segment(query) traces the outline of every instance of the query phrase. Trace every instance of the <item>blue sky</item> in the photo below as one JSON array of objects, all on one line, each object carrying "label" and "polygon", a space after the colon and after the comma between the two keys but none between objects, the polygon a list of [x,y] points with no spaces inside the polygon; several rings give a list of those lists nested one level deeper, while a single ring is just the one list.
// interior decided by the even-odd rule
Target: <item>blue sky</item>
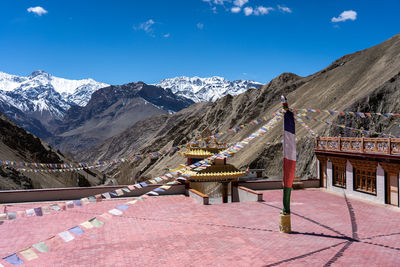
[{"label": "blue sky", "polygon": [[90,78],[113,84],[120,84],[140,80],[151,84],[165,78],[184,75],[205,77],[217,75],[232,79],[251,79],[265,83],[283,72],[292,72],[304,76],[322,69],[341,56],[375,45],[399,33],[400,19],[400,0],[340,0],[330,1],[220,0],[142,0],[2,0],[0,12],[0,70],[11,74],[26,75],[37,69],[42,69],[57,76],[73,79]]}]

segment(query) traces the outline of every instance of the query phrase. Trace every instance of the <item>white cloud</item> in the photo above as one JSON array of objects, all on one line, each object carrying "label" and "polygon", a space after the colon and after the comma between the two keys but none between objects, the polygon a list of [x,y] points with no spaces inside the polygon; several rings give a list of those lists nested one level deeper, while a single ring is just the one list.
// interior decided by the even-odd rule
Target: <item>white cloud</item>
[{"label": "white cloud", "polygon": [[251,7],[245,7],[244,10],[244,14],[247,16],[251,15],[253,12],[253,8]]},{"label": "white cloud", "polygon": [[258,16],[259,15],[263,15],[267,14],[271,11],[275,9],[271,7],[258,6],[260,7],[255,8],[253,13]]},{"label": "white cloud", "polygon": [[352,21],[356,20],[357,14],[358,13],[352,10],[347,10],[349,11],[344,11],[338,16],[340,17],[334,17],[330,20],[333,22],[343,22],[347,20],[352,20]]},{"label": "white cloud", "polygon": [[247,3],[248,3],[248,0],[234,0],[233,4],[238,7],[241,7]]},{"label": "white cloud", "polygon": [[164,34],[163,37],[165,38],[169,38],[170,37],[170,33],[166,33],[168,34]]},{"label": "white cloud", "polygon": [[231,10],[232,13],[239,13],[241,10],[241,8],[236,6],[237,7],[232,7]]},{"label": "white cloud", "polygon": [[44,15],[42,14],[46,14],[49,12],[42,7],[38,6],[36,7],[29,7],[27,10],[27,11],[35,14],[39,16]]},{"label": "white cloud", "polygon": [[292,10],[289,8],[284,6],[278,5],[278,8],[281,12],[286,13],[292,13]]},{"label": "white cloud", "polygon": [[198,29],[202,30],[204,28],[204,24],[200,23],[196,23],[198,24],[196,25]]},{"label": "white cloud", "polygon": [[153,37],[155,37],[154,32],[153,25],[155,24],[154,20],[150,19],[145,22],[142,23],[138,26],[134,26],[133,29],[136,30],[142,30],[148,34]]},{"label": "white cloud", "polygon": [[152,19],[149,19],[149,20],[145,22],[140,24],[139,29],[141,29],[145,31],[145,32],[149,32],[153,30],[152,25],[156,24],[155,23]]},{"label": "white cloud", "polygon": [[224,2],[230,2],[230,0],[203,0],[201,1],[206,2],[210,4],[220,5],[224,5]]}]

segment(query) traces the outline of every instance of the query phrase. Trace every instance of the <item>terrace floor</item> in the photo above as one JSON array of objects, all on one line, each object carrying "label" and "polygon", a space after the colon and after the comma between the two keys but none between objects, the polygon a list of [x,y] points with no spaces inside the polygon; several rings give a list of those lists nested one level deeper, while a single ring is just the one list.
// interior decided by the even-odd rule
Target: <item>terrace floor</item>
[{"label": "terrace floor", "polygon": [[[23,266],[234,266],[323,266],[400,266],[400,211],[393,208],[376,205],[315,189],[292,191],[292,234],[279,234],[278,225],[282,194],[281,190],[264,191],[264,202],[233,203],[204,206],[185,196],[177,195],[150,198],[133,205],[118,216],[106,219],[102,228],[84,229],[85,233],[66,243],[57,236],[49,242],[50,252],[44,253],[36,252],[39,258],[25,262]],[[48,238],[101,214],[127,201],[126,199],[113,199],[57,212],[41,217],[23,217],[13,221],[7,221],[0,225],[0,259]],[[24,210],[36,206],[35,204],[21,204],[8,207],[8,211]],[[3,266],[13,266],[1,259]]]}]

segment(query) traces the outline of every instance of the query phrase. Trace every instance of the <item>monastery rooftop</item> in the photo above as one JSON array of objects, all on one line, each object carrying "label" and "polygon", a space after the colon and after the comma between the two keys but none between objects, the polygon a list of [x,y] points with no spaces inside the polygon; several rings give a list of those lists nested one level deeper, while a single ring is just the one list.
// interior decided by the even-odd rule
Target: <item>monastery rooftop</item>
[{"label": "monastery rooftop", "polygon": [[[74,240],[65,243],[58,235],[48,244],[51,252],[45,253],[35,252],[40,256],[36,259],[25,262],[24,266],[279,266],[321,266],[327,264],[338,266],[400,266],[400,212],[395,208],[364,202],[318,189],[292,191],[292,234],[280,234],[278,228],[282,196],[282,190],[263,191],[264,202],[240,202],[217,205],[200,205],[191,198],[180,195],[169,195],[149,198],[130,207],[119,216],[113,215],[104,220],[104,225],[98,228],[84,229],[85,233],[81,235],[74,235]],[[54,211],[44,217],[24,217],[11,221],[6,221],[1,225],[0,256],[2,258],[48,238],[99,215],[124,203],[128,199],[110,199],[61,212]],[[37,202],[10,205],[7,211],[18,211],[37,206]],[[13,266],[1,259],[3,266]]]}]

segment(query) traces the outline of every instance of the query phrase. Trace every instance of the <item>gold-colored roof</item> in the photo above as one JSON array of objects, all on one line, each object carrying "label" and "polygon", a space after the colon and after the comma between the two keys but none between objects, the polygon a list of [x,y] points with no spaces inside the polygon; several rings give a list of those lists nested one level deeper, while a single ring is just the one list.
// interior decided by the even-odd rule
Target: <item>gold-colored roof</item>
[{"label": "gold-colored roof", "polygon": [[190,147],[192,148],[188,148],[185,152],[179,152],[182,156],[190,158],[204,158],[212,156],[216,154],[221,150],[217,148],[200,148]]},{"label": "gold-colored roof", "polygon": [[213,181],[224,180],[228,178],[237,178],[242,177],[245,173],[239,170],[235,167],[233,165],[227,164],[225,165],[212,165],[205,169],[198,171],[187,170],[182,173],[182,175],[190,175],[189,180],[207,180],[212,179]]}]

